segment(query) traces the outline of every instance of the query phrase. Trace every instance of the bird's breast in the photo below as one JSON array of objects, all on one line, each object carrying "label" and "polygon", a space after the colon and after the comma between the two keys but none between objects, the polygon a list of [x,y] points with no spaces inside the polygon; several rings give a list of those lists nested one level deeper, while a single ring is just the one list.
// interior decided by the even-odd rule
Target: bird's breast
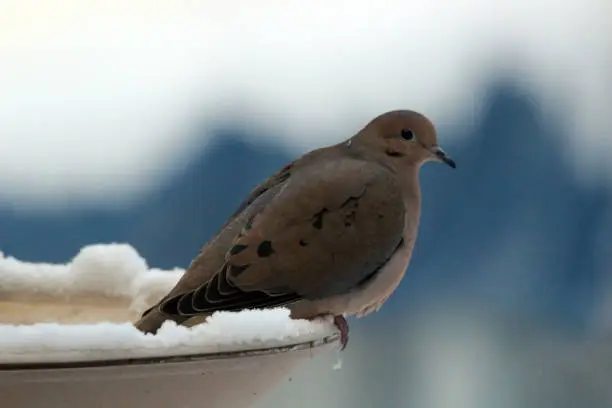
[{"label": "bird's breast", "polygon": [[397,288],[405,274],[410,261],[414,244],[416,240],[419,221],[419,210],[418,205],[408,209],[406,216],[402,243],[375,275],[364,284],[349,293],[315,301],[301,301],[291,307],[293,318],[299,318],[327,314],[353,316],[361,317],[378,310]]},{"label": "bird's breast", "polygon": [[347,308],[347,314],[351,315],[364,316],[379,309],[397,288],[405,274],[407,268],[410,262],[412,252],[416,239],[420,215],[420,202],[417,197],[415,200],[410,201],[411,205],[407,205],[405,218],[402,244],[397,249],[386,263],[367,285],[360,289]]},{"label": "bird's breast", "polygon": [[291,308],[293,317],[299,318],[326,314],[350,316],[354,315],[361,317],[378,310],[398,286],[404,275],[410,260],[414,239],[404,240],[402,245],[368,282],[348,293],[314,301],[300,301]]},{"label": "bird's breast", "polygon": [[350,305],[350,313],[361,317],[378,310],[397,288],[403,277],[410,261],[414,239],[407,238],[402,245],[392,256],[376,275],[360,292],[355,298],[356,301]]}]

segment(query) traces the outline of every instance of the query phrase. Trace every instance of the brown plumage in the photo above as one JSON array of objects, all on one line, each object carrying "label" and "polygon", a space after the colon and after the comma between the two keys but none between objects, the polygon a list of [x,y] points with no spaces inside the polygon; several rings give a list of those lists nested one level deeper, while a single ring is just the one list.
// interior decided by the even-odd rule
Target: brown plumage
[{"label": "brown plumage", "polygon": [[441,161],[454,168],[455,164],[438,145],[435,127],[425,116],[413,111],[392,111],[379,116],[366,125],[359,133],[341,143],[309,152],[281,169],[252,191],[213,239],[207,243],[169,294],[147,311],[135,325],[143,332],[155,332],[167,318],[186,325],[200,323],[213,312],[284,306],[290,308],[292,317],[309,319],[332,314],[341,332],[343,346],[347,343],[348,329],[344,316],[365,315],[379,308],[397,287],[408,265],[417,234],[421,201],[417,170],[427,161]]}]

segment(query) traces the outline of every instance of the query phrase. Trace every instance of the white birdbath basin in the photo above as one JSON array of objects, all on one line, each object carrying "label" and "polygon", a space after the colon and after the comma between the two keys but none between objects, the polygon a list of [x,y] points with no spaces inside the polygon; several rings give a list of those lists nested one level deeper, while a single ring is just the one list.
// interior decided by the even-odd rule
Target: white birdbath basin
[{"label": "white birdbath basin", "polygon": [[5,408],[141,408],[239,408],[252,406],[260,396],[286,378],[302,363],[315,356],[338,348],[338,333],[330,322],[292,321],[284,309],[215,314],[207,324],[187,329],[167,322],[155,336],[141,334],[130,323],[147,307],[169,290],[184,271],[148,270],[145,261],[128,245],[97,245],[84,248],[72,263],[64,265],[32,264],[0,256],[0,407]]}]

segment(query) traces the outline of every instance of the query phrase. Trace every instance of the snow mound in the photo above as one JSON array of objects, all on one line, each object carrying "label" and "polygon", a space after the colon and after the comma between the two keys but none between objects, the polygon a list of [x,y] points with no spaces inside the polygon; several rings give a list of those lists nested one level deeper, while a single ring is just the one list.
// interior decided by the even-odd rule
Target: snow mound
[{"label": "snow mound", "polygon": [[71,263],[64,264],[32,263],[18,260],[12,257],[5,257],[0,251],[0,296],[4,293],[12,293],[40,295],[69,299],[73,297],[94,294],[102,296],[125,298],[131,300],[130,309],[142,312],[153,299],[158,300],[169,291],[184,273],[184,269],[176,268],[172,270],[149,269],[147,263],[132,246],[125,244],[96,244],[83,247]]}]

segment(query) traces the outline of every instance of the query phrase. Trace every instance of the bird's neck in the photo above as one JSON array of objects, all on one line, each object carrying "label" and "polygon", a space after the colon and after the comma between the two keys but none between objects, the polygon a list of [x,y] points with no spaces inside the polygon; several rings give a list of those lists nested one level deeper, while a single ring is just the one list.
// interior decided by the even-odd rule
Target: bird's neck
[{"label": "bird's neck", "polygon": [[415,225],[406,226],[409,228],[417,228],[421,210],[421,192],[419,180],[419,165],[414,165],[397,172],[397,175],[403,187],[404,200],[406,207],[406,211],[409,219],[416,221]]},{"label": "bird's neck", "polygon": [[403,187],[404,193],[408,198],[417,199],[420,204],[421,192],[419,180],[419,172],[420,164],[411,164],[397,169],[396,168],[395,172],[401,183]]}]

